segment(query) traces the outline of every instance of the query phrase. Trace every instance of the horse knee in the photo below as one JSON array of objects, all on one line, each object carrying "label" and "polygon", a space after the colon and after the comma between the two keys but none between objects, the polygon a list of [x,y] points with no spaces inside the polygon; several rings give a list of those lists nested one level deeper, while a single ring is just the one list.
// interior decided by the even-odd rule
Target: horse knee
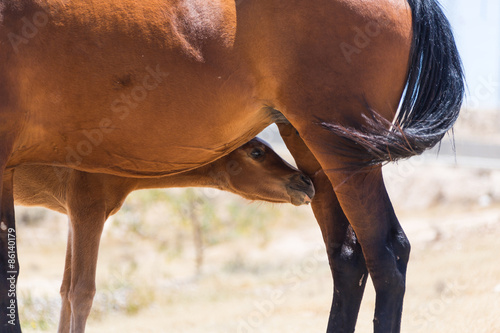
[{"label": "horse knee", "polygon": [[68,300],[69,300],[74,313],[78,313],[80,309],[80,311],[89,311],[93,301],[96,291],[95,285],[90,286],[78,285],[67,293]]},{"label": "horse knee", "polygon": [[69,299],[69,288],[65,285],[63,284],[60,289],[60,294],[61,298],[63,301]]}]

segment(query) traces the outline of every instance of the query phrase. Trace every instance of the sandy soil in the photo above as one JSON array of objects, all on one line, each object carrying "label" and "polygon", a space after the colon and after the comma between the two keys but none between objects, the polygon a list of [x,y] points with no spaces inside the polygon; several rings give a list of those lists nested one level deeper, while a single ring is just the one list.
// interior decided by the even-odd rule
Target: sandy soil
[{"label": "sandy soil", "polygon": [[[272,243],[266,249],[249,251],[265,253],[250,255],[244,259],[246,267],[235,273],[228,274],[223,271],[209,273],[196,282],[190,282],[180,287],[181,292],[166,304],[161,300],[154,306],[133,316],[127,317],[114,314],[100,321],[91,321],[89,325],[90,332],[209,332],[322,332],[325,328],[332,289],[330,275],[321,245],[312,235],[316,233],[313,227],[286,232],[277,230]],[[410,217],[406,225],[414,246],[408,273],[408,286],[404,313],[403,332],[500,332],[500,258],[496,254],[500,253],[499,229],[500,207],[479,212],[485,223],[468,226],[452,226],[454,220],[463,220],[467,213],[457,213],[446,218],[447,227],[424,231],[415,216]],[[369,283],[358,321],[358,332],[370,332],[374,307],[374,291]],[[418,220],[433,224],[434,218],[423,217]],[[294,253],[297,246],[305,250],[302,254]],[[471,220],[478,217],[468,215]],[[261,259],[251,259],[257,256]]]}]

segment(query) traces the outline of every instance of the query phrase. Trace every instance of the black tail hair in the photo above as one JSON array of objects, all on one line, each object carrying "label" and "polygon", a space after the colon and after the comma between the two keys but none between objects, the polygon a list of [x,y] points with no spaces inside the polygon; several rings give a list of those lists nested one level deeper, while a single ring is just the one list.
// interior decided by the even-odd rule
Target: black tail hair
[{"label": "black tail hair", "polygon": [[396,119],[392,123],[383,118],[368,106],[368,116],[364,116],[366,123],[361,127],[356,129],[336,124],[320,122],[321,126],[336,134],[341,139],[342,153],[349,157],[356,157],[353,166],[366,167],[417,155],[436,145],[452,127],[458,117],[464,96],[465,84],[463,69],[450,24],[445,16],[439,3],[435,0],[407,0],[412,10],[413,41],[410,56],[410,66],[405,90]]}]

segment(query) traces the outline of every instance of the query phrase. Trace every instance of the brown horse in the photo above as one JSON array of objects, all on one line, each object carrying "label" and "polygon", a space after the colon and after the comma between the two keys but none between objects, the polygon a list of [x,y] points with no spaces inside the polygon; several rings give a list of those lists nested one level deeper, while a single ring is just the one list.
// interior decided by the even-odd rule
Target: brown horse
[{"label": "brown horse", "polygon": [[61,287],[62,307],[58,332],[83,332],[87,318],[90,312],[95,290],[95,276],[99,243],[104,224],[109,216],[118,212],[128,194],[134,190],[141,189],[196,186],[201,187],[213,187],[235,193],[251,200],[261,200],[278,203],[291,203],[295,205],[308,204],[314,196],[314,188],[309,178],[280,158],[268,145],[257,139],[253,139],[235,151],[207,165],[185,173],[157,178],[127,178],[104,174],[94,174],[61,167],[26,165],[16,167],[14,177],[14,193],[15,203],[28,206],[42,206],[68,215],[70,222],[63,283]]},{"label": "brown horse", "polygon": [[312,205],[323,234],[335,285],[328,332],[353,332],[368,273],[372,278],[377,295],[374,322],[375,332],[399,332],[410,245],[396,217],[382,180],[381,163],[418,154],[438,143],[458,118],[464,92],[463,71],[449,24],[436,0],[217,0],[95,0],[77,1],[55,0],[1,0],[0,51],[0,175],[2,182],[2,219],[0,255],[0,316],[4,332],[20,332],[14,288],[18,270],[15,240],[12,171],[16,166],[35,163],[68,167],[82,171],[132,177],[155,177],[192,170],[211,162],[242,145],[272,122],[281,123],[281,132],[300,169],[312,177],[317,193]]}]

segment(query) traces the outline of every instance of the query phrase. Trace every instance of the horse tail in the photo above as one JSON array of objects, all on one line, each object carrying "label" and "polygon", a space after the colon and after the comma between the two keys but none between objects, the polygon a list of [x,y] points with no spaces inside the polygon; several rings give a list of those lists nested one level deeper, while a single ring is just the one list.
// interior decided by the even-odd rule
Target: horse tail
[{"label": "horse tail", "polygon": [[392,123],[383,118],[368,106],[369,114],[364,116],[366,123],[359,128],[350,128],[340,125],[321,122],[323,127],[335,133],[341,140],[342,152],[350,157],[356,156],[356,166],[361,167],[376,165],[420,154],[426,150],[435,146],[452,127],[458,117],[464,96],[465,84],[463,69],[450,24],[436,0],[407,0],[412,10],[412,23],[413,35],[408,76],[398,113]]}]

